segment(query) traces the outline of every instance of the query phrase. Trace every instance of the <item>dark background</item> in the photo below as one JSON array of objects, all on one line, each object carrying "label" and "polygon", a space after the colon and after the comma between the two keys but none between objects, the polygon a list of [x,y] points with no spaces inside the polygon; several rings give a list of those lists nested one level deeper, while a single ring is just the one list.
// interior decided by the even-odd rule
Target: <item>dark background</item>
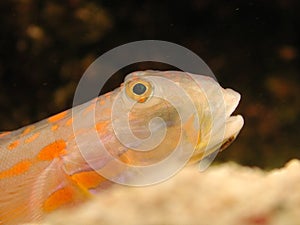
[{"label": "dark background", "polygon": [[[300,86],[299,63],[299,43],[300,39],[299,0],[253,1],[203,1],[199,0],[183,1],[121,1],[51,0],[47,1],[29,0],[1,0],[0,8],[0,130],[11,130],[38,121],[72,106],[73,95],[77,84],[85,69],[99,56],[112,48],[128,42],[146,39],[156,39],[174,42],[191,50],[200,56],[212,69],[223,87],[230,87],[242,93],[242,99],[237,111],[245,117],[245,125],[239,137],[232,146],[217,157],[219,161],[235,160],[241,164],[269,168],[281,166],[291,158],[300,158],[300,148],[299,139],[300,123],[299,119],[300,109],[299,90]],[[122,81],[122,74],[106,86],[106,90],[111,89]]]}]

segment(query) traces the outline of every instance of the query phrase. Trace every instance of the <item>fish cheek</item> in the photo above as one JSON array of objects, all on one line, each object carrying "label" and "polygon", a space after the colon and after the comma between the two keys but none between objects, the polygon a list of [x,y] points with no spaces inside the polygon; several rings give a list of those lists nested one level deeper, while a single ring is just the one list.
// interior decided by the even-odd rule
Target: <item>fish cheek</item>
[{"label": "fish cheek", "polygon": [[[151,120],[156,119],[154,118],[159,118],[164,121],[167,129],[172,126],[176,124],[180,121],[179,116],[175,108],[169,103],[165,100],[155,97],[153,97],[150,101],[143,103],[138,103],[134,105],[129,114],[129,120],[130,128],[132,132],[136,137],[141,139],[148,138],[151,134],[149,127]],[[157,129],[163,129],[163,128],[158,121],[157,125]]]},{"label": "fish cheek", "polygon": [[[179,115],[175,109],[171,108],[166,109],[166,103],[162,106],[156,105],[152,107],[145,110],[137,109],[131,110],[130,123],[130,127],[132,132],[136,137],[141,139],[148,138],[151,133],[149,126],[150,121],[154,118],[158,117],[163,120],[166,126],[164,128],[159,125],[160,122],[157,123],[157,127],[151,132],[154,132],[158,129],[166,129],[165,135],[160,143],[157,142],[158,146],[148,151],[138,151],[129,149],[122,155],[124,158],[131,159],[129,163],[130,164],[138,166],[144,166],[153,164],[159,162],[167,157],[175,150],[180,139],[181,132],[181,123]],[[168,107],[172,107],[169,104]]]}]

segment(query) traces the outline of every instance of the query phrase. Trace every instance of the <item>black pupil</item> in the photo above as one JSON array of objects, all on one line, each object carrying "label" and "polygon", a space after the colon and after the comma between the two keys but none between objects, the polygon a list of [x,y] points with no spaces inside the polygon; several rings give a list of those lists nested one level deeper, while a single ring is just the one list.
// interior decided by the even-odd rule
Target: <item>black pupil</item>
[{"label": "black pupil", "polygon": [[133,88],[133,92],[138,95],[139,95],[143,94],[146,90],[146,86],[145,85],[141,83],[136,83],[138,84],[135,84]]}]

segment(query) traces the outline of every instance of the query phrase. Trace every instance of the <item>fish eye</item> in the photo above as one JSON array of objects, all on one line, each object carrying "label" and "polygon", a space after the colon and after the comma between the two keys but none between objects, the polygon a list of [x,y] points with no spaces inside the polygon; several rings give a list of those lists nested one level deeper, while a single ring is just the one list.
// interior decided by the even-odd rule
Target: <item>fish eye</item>
[{"label": "fish eye", "polygon": [[152,92],[152,87],[151,83],[145,80],[139,79],[133,79],[135,80],[128,81],[125,85],[126,94],[132,99],[136,101],[141,103],[146,101],[150,96]]},{"label": "fish eye", "polygon": [[134,94],[138,95],[142,95],[147,89],[145,85],[141,83],[137,83],[133,86],[132,90]]}]

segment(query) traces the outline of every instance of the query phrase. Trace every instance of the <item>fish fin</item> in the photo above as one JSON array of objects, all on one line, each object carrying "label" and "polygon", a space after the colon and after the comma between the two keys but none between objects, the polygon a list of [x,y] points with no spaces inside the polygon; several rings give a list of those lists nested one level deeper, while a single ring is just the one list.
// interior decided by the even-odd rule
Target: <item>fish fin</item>
[{"label": "fish fin", "polygon": [[[37,211],[38,207],[32,211],[30,203],[30,199],[34,196],[33,190],[33,186],[37,180],[40,175],[41,171],[38,171],[34,166],[25,173],[19,175],[13,176],[7,175],[9,176],[0,179],[0,192],[1,190],[0,199],[0,224],[17,224],[25,222],[29,222],[40,218],[41,214]],[[30,163],[27,164],[30,166]]]},{"label": "fish fin", "polygon": [[0,224],[4,224],[6,225],[23,223],[41,220],[45,214],[66,204],[73,204],[84,199],[81,191],[68,179],[68,175],[65,174],[62,168],[62,163],[61,159],[55,158],[49,165],[49,162],[42,162],[35,164],[33,164],[27,172],[21,175],[9,177],[0,180]]},{"label": "fish fin", "polygon": [[219,148],[218,150],[216,150],[208,155],[202,158],[200,162],[199,163],[199,170],[202,172],[206,170],[211,164],[219,152]]},{"label": "fish fin", "polygon": [[[43,173],[36,182],[34,189],[35,195],[31,202],[32,207],[36,207],[38,204],[42,214],[48,213],[59,208],[75,205],[85,200],[91,196],[89,192],[83,188],[75,184],[72,180],[68,174],[66,174],[63,168],[63,162],[59,159],[55,159],[47,169],[48,170],[43,172]],[[39,186],[43,183],[44,187]]]}]

